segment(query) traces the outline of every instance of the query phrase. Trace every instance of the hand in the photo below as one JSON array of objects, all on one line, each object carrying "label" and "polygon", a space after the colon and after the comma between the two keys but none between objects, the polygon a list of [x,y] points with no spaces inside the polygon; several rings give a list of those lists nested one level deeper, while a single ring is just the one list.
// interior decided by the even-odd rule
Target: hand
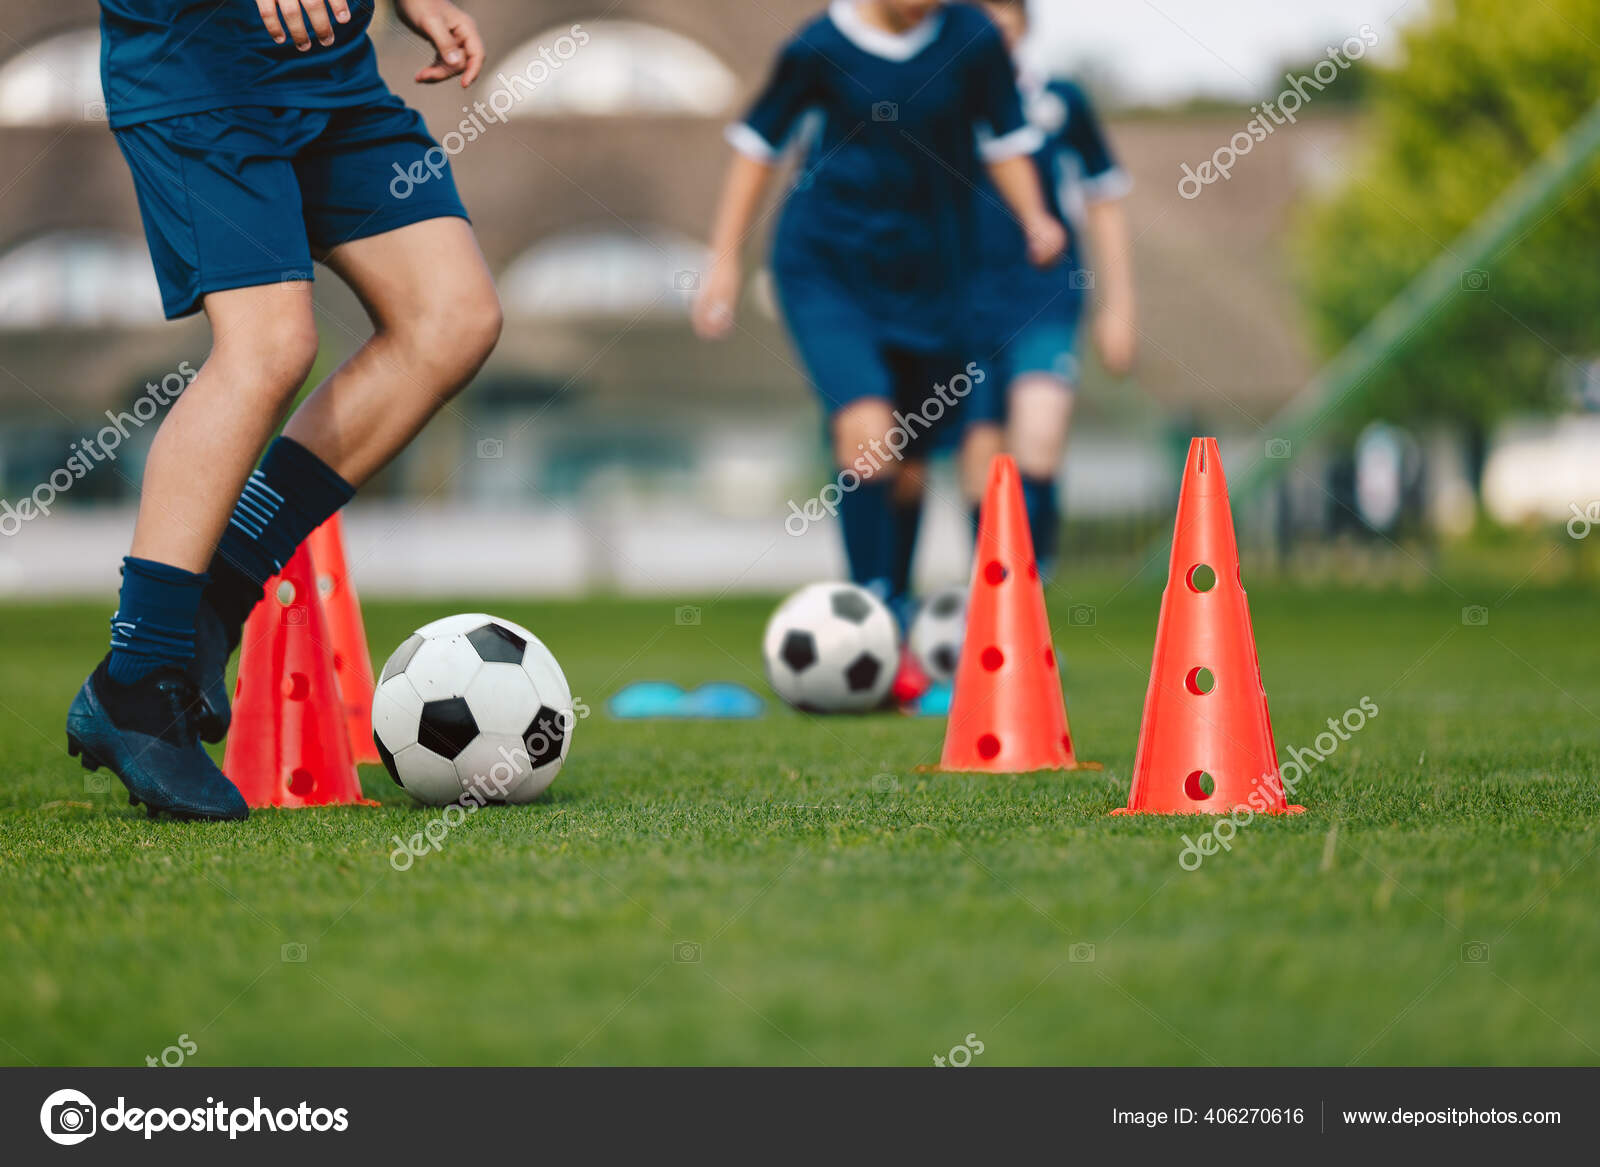
[{"label": "hand", "polygon": [[416,34],[431,43],[437,52],[434,61],[419,71],[414,78],[418,83],[434,83],[460,75],[462,89],[467,87],[478,77],[485,59],[484,45],[474,20],[447,0],[396,0],[396,11],[403,23]]},{"label": "hand", "polygon": [[707,275],[693,304],[691,320],[695,332],[702,340],[723,340],[732,330],[735,323],[737,302],[742,286],[742,272],[737,262],[718,262]]},{"label": "hand", "polygon": [[1042,268],[1051,266],[1058,261],[1066,250],[1068,239],[1065,227],[1052,215],[1042,215],[1034,221],[1024,224],[1029,260],[1034,266]]},{"label": "hand", "polygon": [[1137,335],[1132,312],[1116,312],[1102,309],[1096,313],[1092,325],[1093,341],[1101,362],[1108,372],[1117,377],[1126,376],[1132,370],[1137,348]]},{"label": "hand", "polygon": [[292,37],[297,49],[303,52],[309,50],[312,42],[302,15],[302,7],[319,44],[330,46],[335,38],[332,22],[347,23],[352,17],[346,0],[256,0],[260,18],[264,26],[275,42],[281,44]]}]

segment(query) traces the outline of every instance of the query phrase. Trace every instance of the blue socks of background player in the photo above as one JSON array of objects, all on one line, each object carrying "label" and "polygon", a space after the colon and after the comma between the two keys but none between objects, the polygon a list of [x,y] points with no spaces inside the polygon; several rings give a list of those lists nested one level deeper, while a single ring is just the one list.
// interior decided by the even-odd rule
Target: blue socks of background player
[{"label": "blue socks of background player", "polygon": [[248,480],[210,565],[207,598],[231,630],[241,625],[260,598],[265,580],[279,572],[305,538],[344,505],[354,495],[354,488],[318,457],[294,440],[280,436],[269,447],[261,463]]},{"label": "blue socks of background player", "polygon": [[128,557],[123,560],[123,578],[118,609],[111,622],[111,652],[107,670],[112,680],[125,686],[140,680],[151,672],[166,665],[185,667],[194,655],[195,615],[208,577],[150,560]]},{"label": "blue socks of background player", "polygon": [[1056,479],[1021,476],[1021,482],[1025,510],[1037,564],[1041,575],[1047,577],[1051,574],[1058,550],[1061,513],[1058,500]]},{"label": "blue socks of background player", "polygon": [[911,503],[899,502],[894,503],[894,518],[895,522],[893,571],[890,577],[890,606],[904,630],[908,629],[914,606],[912,599],[912,574],[919,530],[923,512],[923,501],[920,495]]},{"label": "blue socks of background player", "polygon": [[863,479],[855,490],[842,494],[839,506],[846,552],[852,581],[873,591],[887,601],[892,597],[896,566],[899,524],[893,497],[893,483],[879,479]]}]

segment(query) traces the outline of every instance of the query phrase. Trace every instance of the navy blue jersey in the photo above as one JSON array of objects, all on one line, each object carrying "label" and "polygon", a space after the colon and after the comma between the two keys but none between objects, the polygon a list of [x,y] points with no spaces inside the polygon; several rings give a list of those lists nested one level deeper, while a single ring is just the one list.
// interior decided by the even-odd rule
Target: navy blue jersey
[{"label": "navy blue jersey", "polygon": [[387,95],[368,32],[375,0],[350,0],[351,21],[334,25],[335,43],[325,47],[314,40],[309,51],[299,52],[291,39],[277,45],[262,23],[255,5],[245,0],[101,0],[102,82],[111,127],[119,128],[154,119],[244,105],[320,109],[364,104]]},{"label": "navy blue jersey", "polygon": [[1032,152],[1039,140],[1023,116],[1011,62],[1000,34],[981,11],[967,4],[947,4],[907,34],[892,35],[865,24],[851,0],[836,0],[827,13],[811,22],[782,51],[770,79],[743,123],[730,128],[729,140],[745,154],[770,162],[798,143],[807,151],[802,171],[790,193],[774,240],[774,275],[807,295],[837,295],[859,311],[882,340],[926,350],[949,345],[963,316],[961,301],[977,255],[973,201],[985,178],[984,161]]},{"label": "navy blue jersey", "polygon": [[976,316],[1003,329],[1009,321],[1019,327],[1035,313],[1075,316],[1081,309],[1088,280],[1082,271],[1079,238],[1088,203],[1123,196],[1129,188],[1127,176],[1117,165],[1088,98],[1081,88],[1068,80],[1045,80],[1023,73],[1019,85],[1028,122],[1041,133],[1045,143],[1033,156],[1050,205],[1069,231],[1069,248],[1061,263],[1043,271],[1030,265],[1023,233],[996,191],[987,186],[978,204],[981,273],[975,284]]}]

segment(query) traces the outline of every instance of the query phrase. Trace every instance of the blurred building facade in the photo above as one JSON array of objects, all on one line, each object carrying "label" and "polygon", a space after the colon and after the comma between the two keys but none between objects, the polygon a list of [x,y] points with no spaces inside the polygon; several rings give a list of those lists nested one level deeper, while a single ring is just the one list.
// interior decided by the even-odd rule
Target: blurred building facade
[{"label": "blurred building facade", "polygon": [[[385,76],[455,151],[451,162],[507,310],[504,341],[477,383],[369,493],[376,497],[572,513],[589,529],[644,512],[763,524],[815,490],[823,467],[816,410],[771,305],[755,240],[742,327],[728,343],[707,346],[691,338],[685,315],[703,263],[703,238],[728,155],[720,133],[760,84],[779,44],[821,7],[821,0],[729,4],[712,0],[471,0],[491,61],[470,98],[454,86],[417,87],[410,76],[431,54],[381,6],[373,31]],[[125,411],[171,370],[205,359],[204,321],[162,322],[129,176],[105,123],[98,87],[98,6],[91,0],[0,0],[0,410],[0,480],[11,498],[62,464],[74,439],[105,424],[104,410]],[[1261,149],[1230,179],[1228,197],[1185,199],[1178,194],[1179,162],[1203,160],[1239,128],[1227,116],[1111,118],[1111,136],[1136,184],[1131,199],[1144,342],[1138,382],[1114,386],[1091,372],[1069,486],[1078,510],[1160,510],[1171,482],[1161,436],[1170,422],[1252,436],[1305,381],[1312,365],[1282,248],[1293,201],[1338,166],[1350,123],[1342,116],[1306,120],[1295,137]],[[354,349],[369,330],[358,305],[331,275],[318,280],[317,299],[326,368]],[[126,460],[74,490],[68,504],[132,498],[143,432],[130,436]],[[469,99],[502,104],[506,114],[470,143],[448,138]]]}]

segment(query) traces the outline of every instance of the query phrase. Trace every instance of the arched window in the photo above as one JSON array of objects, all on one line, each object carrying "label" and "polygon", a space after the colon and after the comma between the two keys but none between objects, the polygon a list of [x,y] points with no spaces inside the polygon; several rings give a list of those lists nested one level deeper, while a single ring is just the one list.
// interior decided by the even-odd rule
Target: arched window
[{"label": "arched window", "polygon": [[[734,73],[710,51],[685,36],[656,26],[626,20],[604,20],[551,29],[517,48],[486,76],[491,88],[508,91],[513,99],[506,117],[678,115],[716,117],[726,114],[740,89]],[[487,104],[499,109],[492,95]]]},{"label": "arched window", "polygon": [[577,232],[547,239],[523,252],[507,266],[498,283],[508,314],[525,317],[629,316],[644,312],[682,315],[698,286],[706,252],[705,246],[675,232],[657,229],[637,234],[616,229]]},{"label": "arched window", "polygon": [[160,296],[143,243],[116,234],[90,231],[62,231],[34,238],[0,255],[0,328],[81,327],[104,325],[139,325],[163,320]]},{"label": "arched window", "polygon": [[58,34],[24,50],[0,65],[0,125],[46,125],[86,120],[104,120],[104,109],[99,70],[100,40],[98,29],[89,28]]}]

